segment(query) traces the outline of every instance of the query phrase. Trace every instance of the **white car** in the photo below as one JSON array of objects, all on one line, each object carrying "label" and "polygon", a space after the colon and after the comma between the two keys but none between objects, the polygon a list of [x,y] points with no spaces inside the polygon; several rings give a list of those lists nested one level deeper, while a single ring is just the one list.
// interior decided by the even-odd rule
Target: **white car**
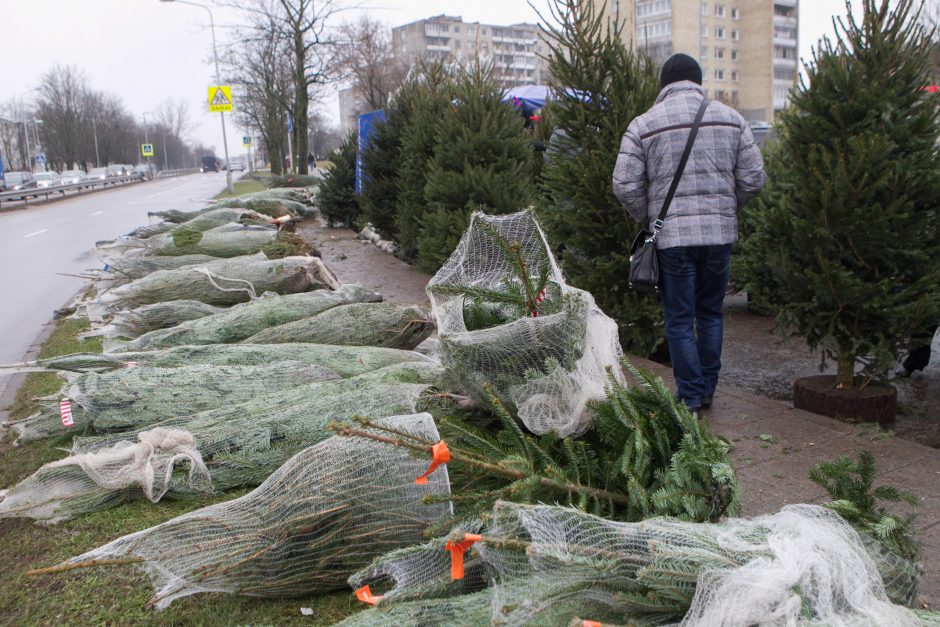
[{"label": "white car", "polygon": [[240,161],[232,161],[228,166],[230,171],[245,171],[245,166],[244,162]]},{"label": "white car", "polygon": [[34,179],[36,180],[38,188],[47,188],[59,185],[61,184],[60,177],[58,173],[54,171],[50,171],[46,172],[34,173]]},{"label": "white car", "polygon": [[78,184],[84,179],[85,175],[81,170],[68,170],[60,173],[60,180],[62,184]]}]

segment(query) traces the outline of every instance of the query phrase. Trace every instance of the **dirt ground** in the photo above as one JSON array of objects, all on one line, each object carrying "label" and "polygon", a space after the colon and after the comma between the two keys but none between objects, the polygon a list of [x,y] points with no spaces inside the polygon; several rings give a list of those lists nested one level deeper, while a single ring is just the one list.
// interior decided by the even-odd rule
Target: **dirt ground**
[{"label": "dirt ground", "polygon": [[[782,338],[774,333],[774,319],[748,312],[744,293],[729,294],[725,302],[726,317],[722,375],[722,380],[751,393],[788,403],[792,402],[792,384],[795,379],[819,373],[819,355],[812,352],[799,338]],[[430,276],[380,250],[369,241],[358,239],[354,230],[330,228],[308,221],[298,231],[320,252],[323,259],[343,282],[357,282],[384,295],[387,301],[428,306],[428,300],[424,289]],[[932,362],[924,372],[917,373],[909,379],[897,379],[893,381],[899,392],[898,416],[892,428],[896,436],[940,449],[940,333],[934,338]],[[834,364],[822,372],[834,374]]]}]

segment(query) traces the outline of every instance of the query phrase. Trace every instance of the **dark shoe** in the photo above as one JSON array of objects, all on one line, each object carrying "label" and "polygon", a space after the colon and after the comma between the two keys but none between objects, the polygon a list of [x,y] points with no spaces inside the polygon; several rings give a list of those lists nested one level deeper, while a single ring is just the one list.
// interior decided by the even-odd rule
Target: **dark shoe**
[{"label": "dark shoe", "polygon": [[700,399],[702,409],[710,409],[713,403],[713,396],[709,395],[710,396],[702,396]]},{"label": "dark shoe", "polygon": [[896,377],[905,378],[910,378],[914,371],[908,369],[902,365],[898,367],[895,371]]}]

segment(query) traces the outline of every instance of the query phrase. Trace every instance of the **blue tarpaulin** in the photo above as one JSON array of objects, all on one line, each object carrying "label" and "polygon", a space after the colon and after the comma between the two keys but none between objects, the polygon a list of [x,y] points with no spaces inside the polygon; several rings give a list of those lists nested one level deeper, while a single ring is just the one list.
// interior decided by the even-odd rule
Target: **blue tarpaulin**
[{"label": "blue tarpaulin", "polygon": [[355,189],[357,194],[361,194],[363,190],[365,173],[363,167],[362,157],[368,146],[369,140],[374,129],[377,123],[385,120],[385,116],[384,109],[370,112],[358,115],[358,136],[356,162],[356,172]]},{"label": "blue tarpaulin", "polygon": [[542,85],[526,85],[513,88],[507,91],[504,96],[504,101],[510,101],[518,108],[522,109],[522,113],[527,117],[532,115],[535,111],[542,108],[551,97],[550,87]]}]

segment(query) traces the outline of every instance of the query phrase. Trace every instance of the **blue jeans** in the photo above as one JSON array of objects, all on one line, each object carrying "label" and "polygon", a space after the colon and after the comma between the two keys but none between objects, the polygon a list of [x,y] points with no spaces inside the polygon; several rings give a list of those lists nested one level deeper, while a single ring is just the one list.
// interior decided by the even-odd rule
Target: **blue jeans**
[{"label": "blue jeans", "polygon": [[692,410],[701,408],[701,397],[714,395],[720,369],[723,334],[723,322],[722,305],[729,278],[731,244],[718,246],[680,247],[659,250],[660,276],[665,323],[665,332],[677,387],[677,396]]}]

